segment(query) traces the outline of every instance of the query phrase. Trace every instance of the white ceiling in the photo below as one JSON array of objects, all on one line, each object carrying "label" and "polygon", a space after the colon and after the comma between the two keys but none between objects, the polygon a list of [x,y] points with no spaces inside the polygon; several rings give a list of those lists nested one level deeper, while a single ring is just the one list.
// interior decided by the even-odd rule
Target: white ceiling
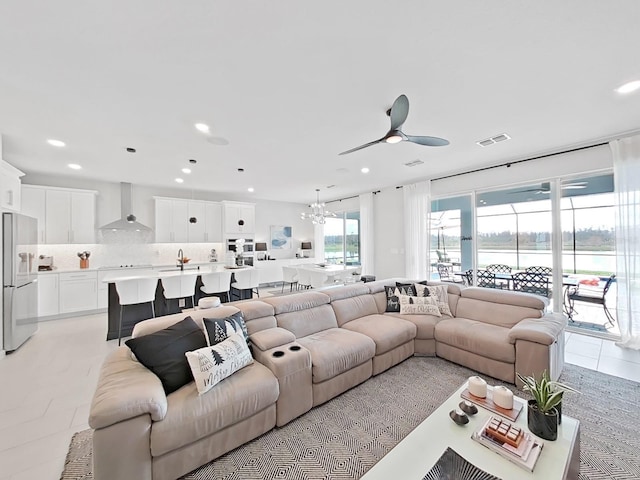
[{"label": "white ceiling", "polygon": [[[174,178],[184,176],[182,188],[239,194],[252,185],[256,199],[308,202],[315,198],[315,188],[322,188],[321,198],[328,200],[589,143],[640,128],[640,91],[622,98],[613,88],[640,77],[640,4],[637,0],[489,1],[294,1],[168,1],[164,0],[54,1],[3,0],[0,4],[0,130],[4,139],[3,158],[22,170],[140,184],[177,187]],[[410,113],[403,129],[406,134],[445,137],[452,143],[446,147],[426,147],[405,142],[395,145],[381,144],[341,157],[337,153],[384,136],[390,126],[386,110],[402,92],[410,99]],[[229,145],[214,145],[192,127],[197,121],[210,124],[213,136],[227,138]],[[483,149],[474,142],[506,131],[513,139]],[[190,176],[179,173],[191,157],[199,161]],[[61,149],[46,144],[48,138],[62,139],[68,146]],[[84,168],[76,173],[65,166],[73,161]],[[402,164],[418,159],[425,163],[409,169]],[[134,155],[124,152],[129,145],[139,151]],[[359,172],[365,165],[372,170],[367,176]]]}]

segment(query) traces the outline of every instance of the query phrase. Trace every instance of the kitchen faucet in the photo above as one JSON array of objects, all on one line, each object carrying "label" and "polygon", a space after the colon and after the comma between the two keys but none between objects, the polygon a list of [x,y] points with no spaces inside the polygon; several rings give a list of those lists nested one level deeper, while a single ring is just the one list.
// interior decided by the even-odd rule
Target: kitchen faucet
[{"label": "kitchen faucet", "polygon": [[182,249],[179,249],[178,252],[178,257],[180,265],[180,270],[183,271],[184,269],[184,254]]}]

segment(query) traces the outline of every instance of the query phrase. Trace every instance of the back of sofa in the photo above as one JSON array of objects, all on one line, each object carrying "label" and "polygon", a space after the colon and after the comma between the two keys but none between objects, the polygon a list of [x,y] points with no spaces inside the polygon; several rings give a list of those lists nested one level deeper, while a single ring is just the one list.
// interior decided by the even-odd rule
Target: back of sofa
[{"label": "back of sofa", "polygon": [[351,321],[369,315],[378,314],[378,308],[374,296],[370,294],[370,290],[366,283],[356,284],[328,289],[323,291],[329,298],[339,326],[341,327]]},{"label": "back of sofa", "polygon": [[265,298],[263,301],[273,306],[274,309],[277,326],[285,329],[291,332],[298,338],[304,337],[331,328],[337,328],[338,324],[333,310],[329,303],[330,300],[328,296],[318,291],[309,291],[278,297],[273,297]]},{"label": "back of sofa", "polygon": [[455,315],[456,317],[465,318],[508,328],[512,327],[525,318],[541,318],[548,304],[547,300],[540,296],[529,294],[496,289],[477,287],[462,288]]}]

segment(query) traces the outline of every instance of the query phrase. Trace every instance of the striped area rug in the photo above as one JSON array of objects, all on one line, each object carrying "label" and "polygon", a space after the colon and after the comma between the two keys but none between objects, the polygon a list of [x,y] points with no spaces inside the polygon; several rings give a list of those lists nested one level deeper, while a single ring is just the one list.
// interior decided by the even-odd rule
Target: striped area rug
[{"label": "striped area rug", "polygon": [[[474,372],[438,358],[414,357],[309,412],[285,426],[271,431],[186,475],[184,480],[217,479],[358,479],[423,420]],[[603,479],[640,479],[640,384],[568,364],[560,380],[583,392],[579,395],[568,393],[563,403],[563,412],[581,420],[580,479],[598,480]],[[91,429],[77,433],[72,440],[61,480],[91,480]],[[491,385],[501,383],[487,379]]]}]

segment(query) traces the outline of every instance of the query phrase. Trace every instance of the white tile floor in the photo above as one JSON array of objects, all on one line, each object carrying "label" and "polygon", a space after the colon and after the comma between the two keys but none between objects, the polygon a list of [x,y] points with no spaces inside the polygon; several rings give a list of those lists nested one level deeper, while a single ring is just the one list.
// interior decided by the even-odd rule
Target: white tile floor
[{"label": "white tile floor", "polygon": [[[106,314],[99,314],[40,323],[38,332],[16,352],[0,359],[0,472],[0,480],[59,480],[70,439],[74,433],[87,428],[88,411],[97,380],[100,366],[106,354],[117,347],[117,340],[106,342]],[[640,382],[640,351],[629,351],[618,348],[610,341],[567,332],[566,361],[592,369]]]}]

